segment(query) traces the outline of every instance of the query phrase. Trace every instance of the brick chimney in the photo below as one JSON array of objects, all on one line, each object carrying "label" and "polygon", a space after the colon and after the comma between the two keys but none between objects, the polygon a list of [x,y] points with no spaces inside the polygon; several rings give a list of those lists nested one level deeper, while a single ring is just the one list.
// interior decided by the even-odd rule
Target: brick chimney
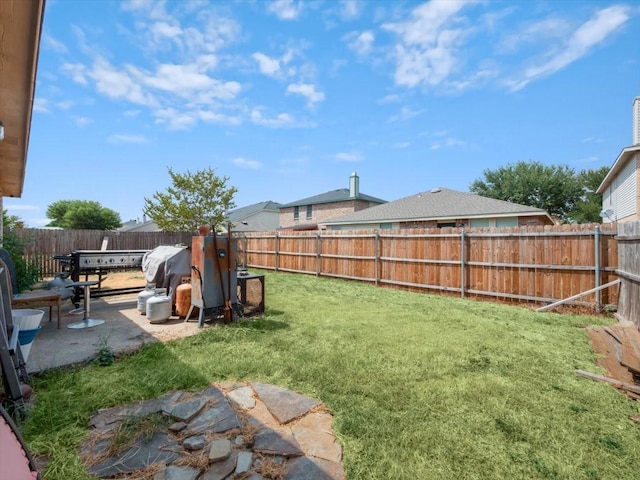
[{"label": "brick chimney", "polygon": [[[350,177],[349,190],[349,194],[350,198],[357,198],[359,195],[359,178],[356,172],[353,172]],[[639,99],[637,100],[640,100],[640,96]]]}]

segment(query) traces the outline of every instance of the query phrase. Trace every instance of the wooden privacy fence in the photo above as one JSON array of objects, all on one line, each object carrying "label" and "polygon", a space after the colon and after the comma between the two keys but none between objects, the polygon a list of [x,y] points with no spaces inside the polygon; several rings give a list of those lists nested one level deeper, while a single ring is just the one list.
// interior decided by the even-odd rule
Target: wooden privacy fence
[{"label": "wooden privacy fence", "polygon": [[[374,284],[453,293],[462,296],[489,296],[505,300],[531,302],[551,302],[584,292],[616,279],[617,247],[615,226],[594,224],[536,227],[463,229],[457,228],[367,231],[277,232],[244,235],[239,243],[241,262],[250,267],[311,274],[370,282]],[[617,288],[595,292],[571,303],[595,305],[617,303]]]},{"label": "wooden privacy fence", "polygon": [[621,320],[625,320],[633,322],[640,328],[640,222],[631,222],[618,225],[619,259],[618,274],[621,280],[620,295],[616,316]]},{"label": "wooden privacy fence", "polygon": [[107,250],[138,250],[142,249],[151,250],[162,245],[191,244],[193,233],[189,232],[122,232],[91,230],[60,230],[38,229],[15,229],[12,233],[25,244],[25,259],[39,266],[44,277],[50,277],[60,270],[59,262],[53,259],[53,255],[64,255],[76,250],[100,250],[104,239],[108,237]]}]

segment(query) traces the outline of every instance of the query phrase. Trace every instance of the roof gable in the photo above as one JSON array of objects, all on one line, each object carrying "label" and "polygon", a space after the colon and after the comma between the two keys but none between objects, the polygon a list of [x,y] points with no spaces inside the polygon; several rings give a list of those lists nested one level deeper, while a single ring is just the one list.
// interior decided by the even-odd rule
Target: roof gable
[{"label": "roof gable", "polygon": [[634,145],[636,146],[627,147],[622,150],[609,171],[598,188],[596,193],[602,194],[609,185],[616,177],[619,172],[624,169],[628,161],[632,159],[636,153],[640,153],[640,145]]},{"label": "roof gable", "polygon": [[243,207],[231,210],[227,212],[227,219],[232,222],[239,221],[262,211],[268,211],[279,212],[279,210],[282,206],[282,204],[276,202],[270,201],[264,201],[258,203]]},{"label": "roof gable", "polygon": [[375,197],[360,193],[358,193],[355,197],[351,197],[349,189],[345,188],[331,191],[285,204],[281,206],[282,208],[299,206],[342,202],[352,200],[357,200],[381,204],[386,203],[386,201]]},{"label": "roof gable", "polygon": [[407,221],[428,220],[450,218],[501,216],[548,215],[545,210],[481,196],[469,193],[442,188],[435,189],[423,192],[391,202],[376,206],[324,222],[321,224],[346,224],[376,222]]}]

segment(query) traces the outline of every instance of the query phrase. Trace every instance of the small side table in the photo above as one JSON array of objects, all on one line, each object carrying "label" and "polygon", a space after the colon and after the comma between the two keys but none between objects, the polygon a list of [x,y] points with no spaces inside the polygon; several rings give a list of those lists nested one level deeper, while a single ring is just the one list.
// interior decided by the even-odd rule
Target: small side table
[{"label": "small side table", "polygon": [[103,324],[106,321],[98,319],[93,319],[89,318],[90,312],[90,292],[91,286],[96,286],[99,282],[97,281],[78,281],[70,284],[67,286],[74,287],[84,287],[84,308],[83,319],[84,320],[67,325],[68,328],[75,329],[89,328]]}]

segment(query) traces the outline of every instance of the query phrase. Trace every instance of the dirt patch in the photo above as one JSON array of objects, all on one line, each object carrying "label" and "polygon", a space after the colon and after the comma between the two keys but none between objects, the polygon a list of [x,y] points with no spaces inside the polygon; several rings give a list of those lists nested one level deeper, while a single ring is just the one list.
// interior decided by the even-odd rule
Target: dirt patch
[{"label": "dirt patch", "polygon": [[[102,278],[102,288],[122,288],[135,287],[139,286],[144,287],[147,281],[142,271],[136,270],[132,271],[110,272]],[[98,276],[90,276],[90,280],[98,280]]]}]

